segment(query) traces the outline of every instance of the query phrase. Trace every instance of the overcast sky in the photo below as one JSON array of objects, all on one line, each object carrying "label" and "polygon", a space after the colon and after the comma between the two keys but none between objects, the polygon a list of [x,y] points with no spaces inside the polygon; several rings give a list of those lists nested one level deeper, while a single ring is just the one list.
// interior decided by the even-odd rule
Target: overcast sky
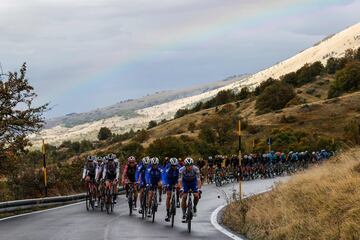
[{"label": "overcast sky", "polygon": [[156,91],[180,88],[223,79],[233,74],[253,73],[270,66],[299,52],[326,37],[360,21],[360,0],[290,0],[120,0],[0,0],[0,61],[5,71],[16,71],[25,60],[28,65],[28,77],[39,96],[37,103],[50,102],[54,109],[47,113],[47,118],[74,112],[82,112],[109,105],[125,99],[140,97]]}]

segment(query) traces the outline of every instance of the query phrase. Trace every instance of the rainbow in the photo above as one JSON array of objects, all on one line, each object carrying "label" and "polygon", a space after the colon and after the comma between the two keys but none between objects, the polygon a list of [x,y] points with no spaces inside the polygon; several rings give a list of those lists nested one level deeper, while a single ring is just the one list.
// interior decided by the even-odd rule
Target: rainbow
[{"label": "rainbow", "polygon": [[118,74],[123,70],[130,66],[143,62],[150,61],[158,56],[159,52],[179,49],[189,43],[204,42],[214,37],[222,36],[227,32],[236,30],[240,31],[244,34],[249,34],[261,32],[265,29],[270,29],[284,21],[284,17],[288,22],[299,17],[306,17],[314,12],[327,7],[348,2],[343,0],[297,0],[287,1],[285,0],[280,2],[267,1],[261,5],[261,8],[255,7],[246,12],[242,11],[242,5],[241,1],[227,10],[227,14],[215,17],[210,21],[201,24],[193,23],[185,28],[180,29],[168,39],[162,40],[157,44],[146,51],[140,52],[126,56],[121,56],[121,58],[115,54],[111,59],[112,64],[95,66],[91,71],[66,89],[63,93],[66,95],[78,90],[87,85],[97,84],[102,81],[108,76],[114,72]]}]

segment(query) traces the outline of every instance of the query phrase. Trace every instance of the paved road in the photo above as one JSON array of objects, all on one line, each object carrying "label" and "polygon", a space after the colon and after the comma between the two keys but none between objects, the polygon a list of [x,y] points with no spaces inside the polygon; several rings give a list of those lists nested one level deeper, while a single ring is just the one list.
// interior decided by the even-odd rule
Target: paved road
[{"label": "paved road", "polygon": [[[228,237],[219,232],[211,225],[210,220],[211,213],[220,205],[224,204],[226,200],[224,192],[230,196],[233,188],[238,189],[238,185],[229,184],[221,188],[217,188],[213,185],[207,185],[203,187],[203,196],[198,208],[198,216],[194,219],[192,232],[189,234],[186,229],[186,224],[181,223],[180,214],[176,216],[174,229],[171,228],[169,223],[164,222],[165,212],[164,202],[159,208],[155,224],[149,220],[143,221],[138,213],[131,217],[128,216],[128,209],[126,200],[124,196],[120,196],[114,214],[108,215],[99,211],[91,212],[87,212],[83,203],[49,211],[4,220],[0,222],[0,239],[17,240],[78,240],[87,239],[92,240],[147,239],[165,239],[170,238],[174,240],[179,239],[229,239]],[[244,183],[244,194],[251,194],[263,191],[271,187],[278,179],[271,179],[267,180],[260,180]]]}]

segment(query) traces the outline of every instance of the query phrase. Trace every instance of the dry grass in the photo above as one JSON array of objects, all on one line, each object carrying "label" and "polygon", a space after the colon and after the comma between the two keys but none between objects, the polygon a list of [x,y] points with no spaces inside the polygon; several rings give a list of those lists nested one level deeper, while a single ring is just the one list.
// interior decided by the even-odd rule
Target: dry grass
[{"label": "dry grass", "polygon": [[246,200],[244,203],[234,202],[227,208],[223,220],[225,225],[253,240],[262,239],[312,239],[321,240],[342,239],[347,240],[360,239],[360,149],[355,149],[345,153],[325,164],[321,166],[312,168],[306,172],[296,175],[287,183],[278,185],[272,192]]}]

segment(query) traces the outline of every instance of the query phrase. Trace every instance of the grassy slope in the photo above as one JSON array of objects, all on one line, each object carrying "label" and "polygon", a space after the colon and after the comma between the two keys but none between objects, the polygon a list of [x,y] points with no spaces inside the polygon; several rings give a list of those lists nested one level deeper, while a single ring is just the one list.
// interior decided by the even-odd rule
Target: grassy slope
[{"label": "grassy slope", "polygon": [[319,167],[314,167],[308,171],[296,175],[287,183],[281,184],[275,188],[272,192],[246,200],[243,204],[236,202],[229,205],[225,212],[223,221],[227,226],[236,231],[247,236],[252,240],[263,239],[346,239],[360,239],[360,149],[355,149],[347,152]]},{"label": "grassy slope", "polygon": [[[327,94],[330,84],[333,80],[330,76],[317,80],[313,83],[307,84],[296,90],[298,102],[306,102],[305,104],[291,105],[279,111],[257,116],[255,114],[255,99],[249,99],[241,102],[239,107],[235,107],[235,114],[248,119],[249,124],[256,126],[261,126],[261,131],[255,134],[244,131],[244,139],[250,144],[255,137],[261,139],[267,136],[270,131],[276,128],[290,128],[294,130],[299,130],[310,133],[316,132],[321,135],[343,139],[345,125],[352,119],[356,118],[360,118],[360,92],[345,95],[339,98],[327,100]],[[215,109],[212,108],[188,115],[168,122],[150,130],[150,139],[143,144],[146,146],[157,138],[182,135],[197,136],[198,131],[191,133],[188,129],[188,123],[193,122],[198,125],[215,114]],[[281,121],[283,116],[287,117],[292,116],[296,118],[295,123],[285,123]]]},{"label": "grassy slope", "polygon": [[[241,101],[238,107],[233,103],[234,109],[233,113],[247,119],[250,125],[261,127],[261,131],[255,133],[251,133],[245,130],[243,140],[250,148],[253,139],[265,139],[272,130],[280,128],[285,129],[299,130],[304,132],[311,133],[315,132],[319,135],[333,137],[338,140],[344,139],[344,127],[348,124],[351,119],[360,119],[360,92],[351,93],[335,99],[327,100],[327,92],[333,79],[330,75],[296,89],[297,95],[297,102],[279,111],[269,113],[257,116],[255,113],[255,98]],[[148,130],[150,138],[142,144],[145,148],[156,139],[168,136],[174,136],[187,135],[196,138],[199,132],[198,126],[203,122],[216,114],[215,108],[204,110],[175,119]],[[118,149],[121,145],[132,141],[128,140],[121,143],[117,143],[82,154],[84,156],[90,154],[95,154],[98,152],[108,152]],[[281,121],[283,116],[287,117],[291,116],[295,117],[296,121],[292,123],[285,123]],[[198,128],[192,133],[187,129],[190,122],[194,122]]]}]

